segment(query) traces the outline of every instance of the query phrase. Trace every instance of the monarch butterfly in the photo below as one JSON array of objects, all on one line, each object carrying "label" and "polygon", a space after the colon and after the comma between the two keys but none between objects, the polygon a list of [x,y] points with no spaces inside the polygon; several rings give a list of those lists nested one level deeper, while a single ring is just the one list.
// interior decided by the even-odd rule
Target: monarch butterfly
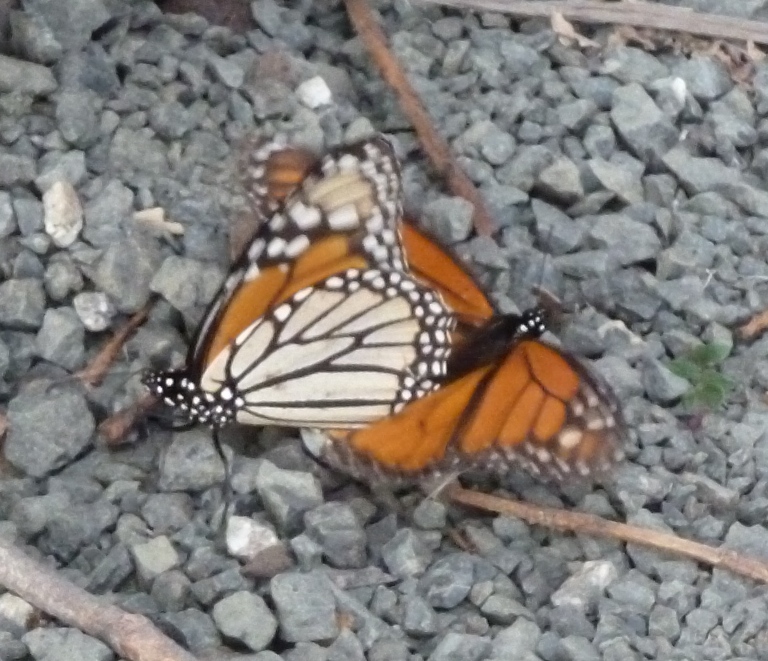
[{"label": "monarch butterfly", "polygon": [[233,421],[249,424],[332,428],[353,428],[390,415],[437,386],[444,377],[454,319],[438,294],[406,272],[397,226],[401,213],[400,168],[387,140],[376,138],[327,154],[292,183],[279,209],[270,197],[260,198],[260,182],[268,174],[273,145],[255,151],[246,176],[257,214],[262,203],[270,214],[237,262],[200,324],[183,369],[145,375],[144,382],[157,397],[196,420],[218,428]]},{"label": "monarch butterfly", "polygon": [[[182,373],[154,375],[145,380],[155,393],[203,422],[219,426],[234,419],[243,422],[325,428],[331,430],[314,453],[357,477],[370,478],[372,473],[420,475],[474,465],[499,471],[519,462],[535,474],[559,478],[601,470],[619,457],[625,429],[617,402],[605,385],[575,358],[538,339],[545,330],[542,312],[534,309],[519,316],[498,314],[475,280],[450,254],[409,222],[401,222],[399,168],[390,145],[381,137],[330,152],[320,159],[305,150],[272,144],[251,151],[243,169],[254,210],[270,220],[256,235],[202,322],[186,368]],[[351,291],[352,283],[370,283],[365,275],[397,284],[389,299],[375,288]],[[343,376],[352,388],[313,392],[330,374]],[[356,213],[344,211],[344,224],[336,219],[347,196],[324,196],[330,188],[356,199]],[[294,343],[298,336],[337,353],[317,355]],[[292,245],[297,236],[307,238],[298,254],[279,252],[274,246]],[[282,398],[268,403],[254,398],[260,387]],[[259,383],[251,374],[265,372],[265,363],[272,368],[272,379]],[[302,221],[309,209],[322,210],[314,226]],[[351,270],[355,274],[332,288],[328,282]],[[340,315],[338,310],[354,310],[357,317]],[[387,340],[365,349],[383,333]],[[313,314],[307,313],[305,299],[313,302]],[[361,315],[374,325],[355,323]]]}]

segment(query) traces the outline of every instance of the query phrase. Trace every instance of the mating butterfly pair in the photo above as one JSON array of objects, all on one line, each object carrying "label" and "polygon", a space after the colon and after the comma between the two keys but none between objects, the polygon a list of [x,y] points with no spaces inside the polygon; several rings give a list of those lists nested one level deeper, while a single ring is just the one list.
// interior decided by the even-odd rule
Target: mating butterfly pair
[{"label": "mating butterfly pair", "polygon": [[243,169],[254,213],[265,219],[202,319],[183,370],[146,375],[145,382],[155,395],[195,420],[219,428],[231,422],[329,429],[321,456],[357,476],[369,475],[369,469],[398,476],[445,472],[480,466],[499,472],[516,462],[537,475],[561,478],[603,470],[619,457],[626,432],[617,403],[607,388],[579,360],[538,339],[545,329],[541,312],[533,310],[519,316],[498,314],[472,277],[448,252],[402,217],[400,166],[387,139],[376,137],[328,152],[321,159],[306,151],[273,143],[250,150]]}]

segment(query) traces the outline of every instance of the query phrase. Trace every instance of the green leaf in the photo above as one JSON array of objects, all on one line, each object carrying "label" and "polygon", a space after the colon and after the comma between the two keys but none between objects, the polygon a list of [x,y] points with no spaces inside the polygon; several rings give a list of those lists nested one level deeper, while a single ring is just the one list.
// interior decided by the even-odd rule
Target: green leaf
[{"label": "green leaf", "polygon": [[700,378],[702,370],[699,365],[687,358],[678,358],[669,363],[669,369],[675,374],[693,383],[695,383]]},{"label": "green leaf", "polygon": [[692,349],[688,356],[689,359],[703,367],[719,365],[731,352],[731,347],[725,344],[719,343],[714,343],[710,344],[703,344]]}]

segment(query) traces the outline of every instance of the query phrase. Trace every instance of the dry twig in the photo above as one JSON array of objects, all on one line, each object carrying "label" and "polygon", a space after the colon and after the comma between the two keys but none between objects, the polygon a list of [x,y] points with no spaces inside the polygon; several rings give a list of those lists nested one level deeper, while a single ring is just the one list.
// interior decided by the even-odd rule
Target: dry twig
[{"label": "dry twig", "polygon": [[751,339],[760,334],[768,328],[768,309],[755,315],[746,323],[739,327],[738,332],[739,337],[743,339]]},{"label": "dry twig", "polygon": [[735,573],[768,584],[768,564],[756,558],[742,555],[736,551],[713,547],[681,538],[676,535],[607,520],[585,513],[554,509],[467,490],[454,485],[449,489],[448,495],[452,502],[517,517],[527,522],[560,531],[574,532],[636,544],[659,551],[667,552],[720,568],[727,569]]},{"label": "dry twig", "polygon": [[105,344],[99,352],[87,366],[74,375],[84,384],[92,386],[98,385],[103,379],[120,351],[127,340],[147,318],[154,302],[150,301],[130,318]]},{"label": "dry twig", "polygon": [[105,642],[122,657],[131,661],[195,661],[194,657],[158,631],[149,620],[142,616],[127,613],[61,578],[56,571],[33,560],[7,540],[0,538],[0,584],[34,606],[61,621]]},{"label": "dry twig", "polygon": [[404,72],[387,46],[386,38],[378,24],[375,16],[364,0],[345,0],[347,11],[351,21],[385,80],[397,94],[402,110],[412,123],[425,151],[440,175],[445,178],[449,187],[454,194],[465,198],[474,205],[473,223],[478,233],[488,235],[494,231],[495,225],[482,197],[452,156],[448,145],[434,127],[427,112]]},{"label": "dry twig", "polygon": [[689,33],[719,39],[732,39],[768,45],[768,23],[698,12],[682,7],[669,6],[655,2],[629,1],[613,2],[581,0],[576,1],[522,0],[416,0],[423,4],[438,4],[473,11],[489,11],[511,14],[523,17],[549,17],[555,12],[559,12],[566,20],[587,23],[625,25]]}]

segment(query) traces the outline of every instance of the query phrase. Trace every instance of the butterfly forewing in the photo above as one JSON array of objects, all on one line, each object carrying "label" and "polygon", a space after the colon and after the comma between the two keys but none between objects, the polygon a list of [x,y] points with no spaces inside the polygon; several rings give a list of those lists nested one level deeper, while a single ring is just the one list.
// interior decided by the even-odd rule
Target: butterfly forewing
[{"label": "butterfly forewing", "polygon": [[379,137],[330,152],[314,162],[301,150],[288,151],[264,145],[249,160],[247,178],[255,214],[269,214],[238,261],[199,328],[183,381],[153,380],[149,384],[158,395],[177,402],[199,420],[219,425],[236,418],[245,423],[355,427],[393,412],[437,386],[444,376],[452,319],[438,295],[405,272],[398,227],[401,210],[400,169],[389,142]]}]

